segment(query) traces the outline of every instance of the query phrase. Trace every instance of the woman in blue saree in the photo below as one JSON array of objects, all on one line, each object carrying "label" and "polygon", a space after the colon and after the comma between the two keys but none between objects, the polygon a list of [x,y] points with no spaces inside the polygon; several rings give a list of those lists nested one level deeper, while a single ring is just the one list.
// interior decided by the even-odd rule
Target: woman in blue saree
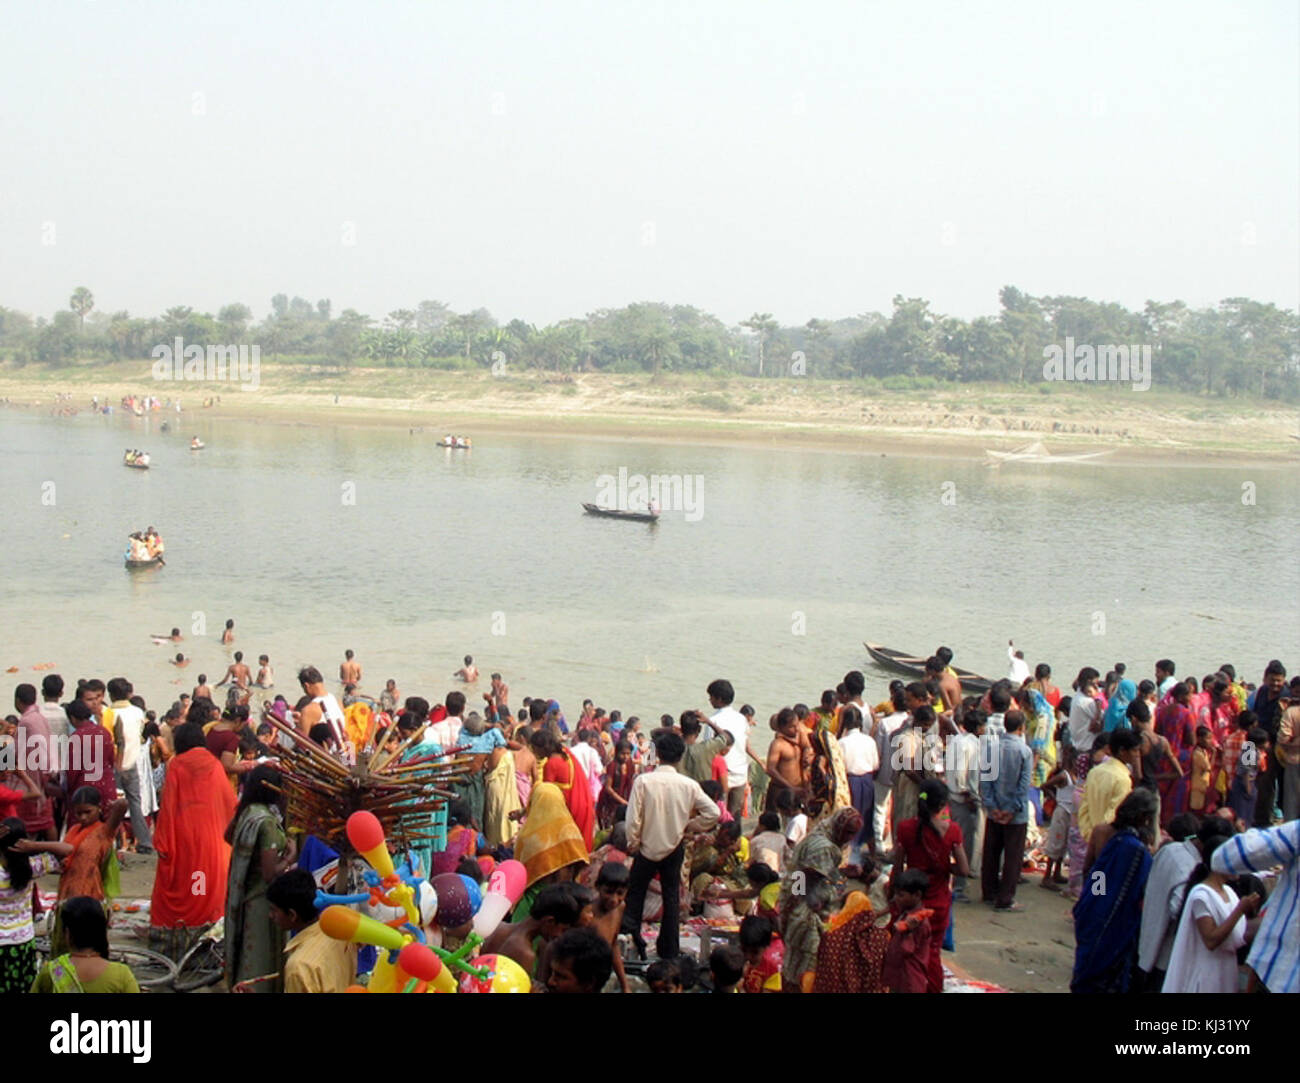
[{"label": "woman in blue saree", "polygon": [[1155,835],[1156,799],[1148,789],[1135,789],[1118,807],[1113,823],[1097,828],[1097,832],[1112,831],[1084,883],[1082,894],[1074,908],[1076,943],[1075,963],[1070,989],[1076,993],[1127,992],[1137,953],[1143,897],[1152,862],[1149,846]]}]

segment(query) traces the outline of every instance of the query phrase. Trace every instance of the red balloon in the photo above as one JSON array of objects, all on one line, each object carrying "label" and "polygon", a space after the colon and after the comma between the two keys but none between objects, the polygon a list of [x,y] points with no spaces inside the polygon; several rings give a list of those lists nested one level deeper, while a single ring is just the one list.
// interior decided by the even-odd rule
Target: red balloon
[{"label": "red balloon", "polygon": [[369,811],[359,810],[349,816],[346,826],[346,831],[349,841],[355,850],[363,854],[385,843],[385,836],[383,828],[377,817]]}]

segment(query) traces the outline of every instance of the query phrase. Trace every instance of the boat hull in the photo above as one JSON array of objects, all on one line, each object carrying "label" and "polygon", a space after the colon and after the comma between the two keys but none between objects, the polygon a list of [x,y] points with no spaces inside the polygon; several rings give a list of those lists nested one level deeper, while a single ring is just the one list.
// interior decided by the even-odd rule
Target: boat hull
[{"label": "boat hull", "polygon": [[[919,679],[923,678],[925,673],[924,665],[925,659],[876,644],[864,642],[864,646],[872,659],[882,668]],[[994,682],[986,677],[958,667],[953,667],[964,690],[971,693],[982,693],[988,691]]]},{"label": "boat hull", "polygon": [[135,560],[128,558],[125,559],[125,567],[129,570],[140,570],[153,567],[162,566],[162,559],[158,557],[145,560]]},{"label": "boat hull", "polygon": [[656,523],[659,517],[657,514],[648,512],[635,512],[601,508],[596,505],[583,502],[582,507],[586,513],[593,516],[617,519],[628,521],[647,523]]}]

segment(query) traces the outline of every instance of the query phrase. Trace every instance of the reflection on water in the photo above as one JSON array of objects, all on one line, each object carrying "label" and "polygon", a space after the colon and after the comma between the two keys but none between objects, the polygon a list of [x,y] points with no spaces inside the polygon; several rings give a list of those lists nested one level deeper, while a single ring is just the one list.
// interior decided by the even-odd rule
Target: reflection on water
[{"label": "reflection on water", "polygon": [[[1228,660],[1253,679],[1273,655],[1300,664],[1295,543],[1300,522],[1300,481],[1293,466],[1251,468],[1258,504],[1241,504],[1241,468],[986,466],[943,459],[561,438],[482,437],[471,452],[438,449],[431,432],[187,421],[164,436],[149,418],[49,418],[0,414],[0,490],[12,515],[0,600],[5,618],[3,666],[56,662],[65,676],[126,672],[153,701],[172,695],[175,675],[146,635],[204,618],[211,634],[182,645],[209,675],[222,672],[228,655],[214,640],[226,617],[236,619],[237,648],[271,655],[286,694],[293,667],[310,662],[333,674],[345,647],[356,649],[373,690],[391,675],[405,694],[442,695],[463,653],[510,679],[516,703],[526,694],[554,695],[566,704],[588,697],[646,718],[704,703],[703,686],[717,675],[731,676],[740,697],[765,712],[798,698],[810,703],[849,668],[862,667],[877,697],[885,679],[860,649],[865,638],[924,653],[944,641],[967,667],[1002,675],[1008,637],[1065,678],[1078,666],[1126,660],[1141,675],[1163,654],[1196,676]],[[659,528],[586,516],[579,505],[596,499],[598,476],[631,472],[703,476],[701,520],[666,511]],[[126,533],[152,523],[167,537],[168,567],[129,575],[120,562]],[[150,450],[155,469],[129,472],[119,462],[124,445]],[[46,481],[55,483],[56,505],[40,504]],[[195,431],[209,446],[200,454],[187,449]]]}]

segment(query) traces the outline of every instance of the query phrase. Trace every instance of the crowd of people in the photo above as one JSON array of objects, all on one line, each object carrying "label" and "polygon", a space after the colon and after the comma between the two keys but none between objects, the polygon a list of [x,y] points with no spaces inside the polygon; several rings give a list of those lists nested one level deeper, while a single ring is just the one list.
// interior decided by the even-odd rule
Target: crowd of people
[{"label": "crowd of people", "polygon": [[[376,698],[362,693],[363,668],[350,650],[339,667],[339,696],[314,666],[299,670],[300,697],[251,697],[274,683],[266,655],[256,681],[238,653],[226,672],[224,706],[204,677],[158,717],[124,678],[80,680],[68,700],[60,676],[17,686],[6,746],[25,751],[0,780],[0,990],[130,990],[135,981],[107,959],[107,904],[118,890],[120,851],[157,852],[148,929],[152,947],[175,957],[223,918],[228,985],[258,981],[258,990],[341,991],[364,978],[373,959],[317,928],[314,896],[331,853],[305,824],[286,823],[286,785],[277,765],[289,729],[341,764],[453,760],[464,769],[443,812],[441,836],[416,843],[408,857],[427,876],[458,872],[482,884],[496,863],[513,857],[528,872],[524,895],[479,950],[513,959],[535,988],[561,992],[629,991],[639,978],[652,992],[941,992],[946,978],[941,953],[960,931],[960,909],[976,899],[1007,915],[1023,911],[1016,892],[1032,869],[1041,887],[1072,899],[1077,952],[1070,986],[1075,992],[1300,990],[1296,915],[1300,846],[1300,685],[1274,660],[1254,688],[1225,664],[1198,682],[1161,659],[1149,681],[1085,667],[1063,693],[1046,663],[1031,669],[1013,649],[1009,677],[967,696],[942,647],[915,681],[894,680],[880,703],[870,703],[859,670],[817,698],[770,714],[768,748],[758,751],[758,714],[721,678],[702,690],[709,704],[647,722],[585,702],[571,721],[552,697],[525,697],[516,709],[499,672],[473,709],[466,694],[480,679],[470,656],[439,703],[400,693],[391,679]],[[35,879],[60,872],[48,963],[38,967],[32,911]],[[32,759],[40,743],[78,745],[78,755]],[[469,926],[437,930],[449,948],[468,936]],[[686,946],[720,941],[700,958]]]},{"label": "crowd of people", "polygon": [[165,552],[165,545],[161,537],[153,526],[149,526],[146,530],[132,533],[128,538],[126,558],[133,561],[145,561],[159,559]]}]

